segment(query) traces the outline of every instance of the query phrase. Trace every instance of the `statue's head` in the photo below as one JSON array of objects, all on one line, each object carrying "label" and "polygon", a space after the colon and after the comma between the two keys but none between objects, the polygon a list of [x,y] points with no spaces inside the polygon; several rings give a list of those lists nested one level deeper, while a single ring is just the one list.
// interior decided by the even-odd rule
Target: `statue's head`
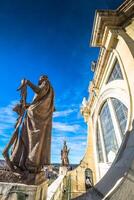
[{"label": "statue's head", "polygon": [[40,76],[38,84],[41,85],[43,81],[49,80],[47,79],[49,78],[45,75],[41,75],[43,76]]},{"label": "statue's head", "polygon": [[64,149],[67,149],[67,145],[65,139],[64,142]]}]

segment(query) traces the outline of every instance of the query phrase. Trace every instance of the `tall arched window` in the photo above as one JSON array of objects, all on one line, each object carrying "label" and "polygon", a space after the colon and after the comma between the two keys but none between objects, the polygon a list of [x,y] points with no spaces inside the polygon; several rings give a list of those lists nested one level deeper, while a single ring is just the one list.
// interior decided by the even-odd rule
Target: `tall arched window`
[{"label": "tall arched window", "polygon": [[112,119],[111,116],[111,115],[108,104],[106,101],[102,108],[100,114],[100,118],[102,130],[104,141],[106,153],[107,157],[109,153],[112,152],[116,152],[118,148],[117,141],[115,134],[115,132]]},{"label": "tall arched window", "polygon": [[126,125],[127,121],[128,110],[126,106],[120,101],[117,99],[113,98],[111,99],[115,110],[118,121],[122,134],[126,133],[125,132]]},{"label": "tall arched window", "polygon": [[96,140],[98,155],[98,161],[100,162],[104,162],[104,160],[102,150],[102,146],[100,136],[100,131],[98,126],[97,124],[96,136]]},{"label": "tall arched window", "polygon": [[[127,121],[128,111],[127,107],[119,100],[115,98],[110,98],[106,100],[106,101],[103,105],[98,116],[98,118],[100,122],[100,127],[97,123],[96,141],[98,152],[98,162],[103,162],[103,158],[104,156],[102,150],[102,145],[103,145],[105,152],[106,161],[111,162],[116,154],[116,153],[119,148],[118,138],[119,136],[122,138],[125,131]],[[102,139],[100,139],[100,138],[100,133],[101,131]],[[117,132],[120,133],[118,136]],[[102,141],[103,139],[103,144],[101,143]],[[112,159],[110,158],[113,157]],[[115,124],[116,122],[116,126]]]}]

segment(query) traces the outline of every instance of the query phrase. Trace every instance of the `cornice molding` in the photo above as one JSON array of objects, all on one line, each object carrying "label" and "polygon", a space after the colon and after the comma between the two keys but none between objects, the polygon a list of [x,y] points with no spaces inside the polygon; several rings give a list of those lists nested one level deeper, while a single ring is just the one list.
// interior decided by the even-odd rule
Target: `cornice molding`
[{"label": "cornice molding", "polygon": [[132,0],[127,0],[116,10],[97,10],[95,14],[94,23],[92,33],[91,41],[90,43],[92,47],[101,47],[102,45],[103,38],[106,28],[110,27],[122,27],[124,23],[130,19],[130,17],[134,16],[134,1]]}]

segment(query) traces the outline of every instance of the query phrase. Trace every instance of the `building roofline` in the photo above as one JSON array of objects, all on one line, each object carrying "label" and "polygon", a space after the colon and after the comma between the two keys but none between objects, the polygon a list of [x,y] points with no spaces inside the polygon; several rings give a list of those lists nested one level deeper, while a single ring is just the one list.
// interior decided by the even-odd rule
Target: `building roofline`
[{"label": "building roofline", "polygon": [[100,47],[102,46],[102,42],[103,36],[105,29],[106,25],[108,27],[114,26],[118,27],[122,25],[128,19],[134,15],[134,1],[132,0],[126,0],[115,10],[96,10],[94,20],[92,32],[91,36],[90,45],[93,47]]}]

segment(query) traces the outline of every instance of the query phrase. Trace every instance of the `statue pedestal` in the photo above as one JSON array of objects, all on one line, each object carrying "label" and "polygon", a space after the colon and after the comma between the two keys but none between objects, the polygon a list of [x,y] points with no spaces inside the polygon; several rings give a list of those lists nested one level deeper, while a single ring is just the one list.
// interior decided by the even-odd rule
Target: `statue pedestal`
[{"label": "statue pedestal", "polygon": [[10,171],[0,170],[0,200],[46,200],[47,191],[48,185],[48,181],[46,178],[44,171],[42,171],[36,174],[25,173],[23,177],[22,177],[18,174],[13,173],[15,172]]},{"label": "statue pedestal", "polygon": [[68,170],[69,169],[65,166],[61,166],[59,169],[59,175],[66,175]]},{"label": "statue pedestal", "polygon": [[47,181],[47,179],[45,175],[44,171],[40,172],[36,174],[34,174],[30,173],[32,174],[27,174],[25,175],[25,179],[23,183],[30,185],[38,185],[42,184],[42,183]]},{"label": "statue pedestal", "polygon": [[12,183],[0,182],[0,200],[46,200],[47,190],[48,185],[46,180],[45,182],[37,186],[33,185],[29,185],[17,183]]},{"label": "statue pedestal", "polygon": [[41,171],[35,174],[36,173],[29,173],[25,172],[22,174],[16,173],[11,171],[1,170],[0,171],[0,182],[16,183],[20,184],[33,185],[39,185],[47,181],[46,175],[44,171]]}]

